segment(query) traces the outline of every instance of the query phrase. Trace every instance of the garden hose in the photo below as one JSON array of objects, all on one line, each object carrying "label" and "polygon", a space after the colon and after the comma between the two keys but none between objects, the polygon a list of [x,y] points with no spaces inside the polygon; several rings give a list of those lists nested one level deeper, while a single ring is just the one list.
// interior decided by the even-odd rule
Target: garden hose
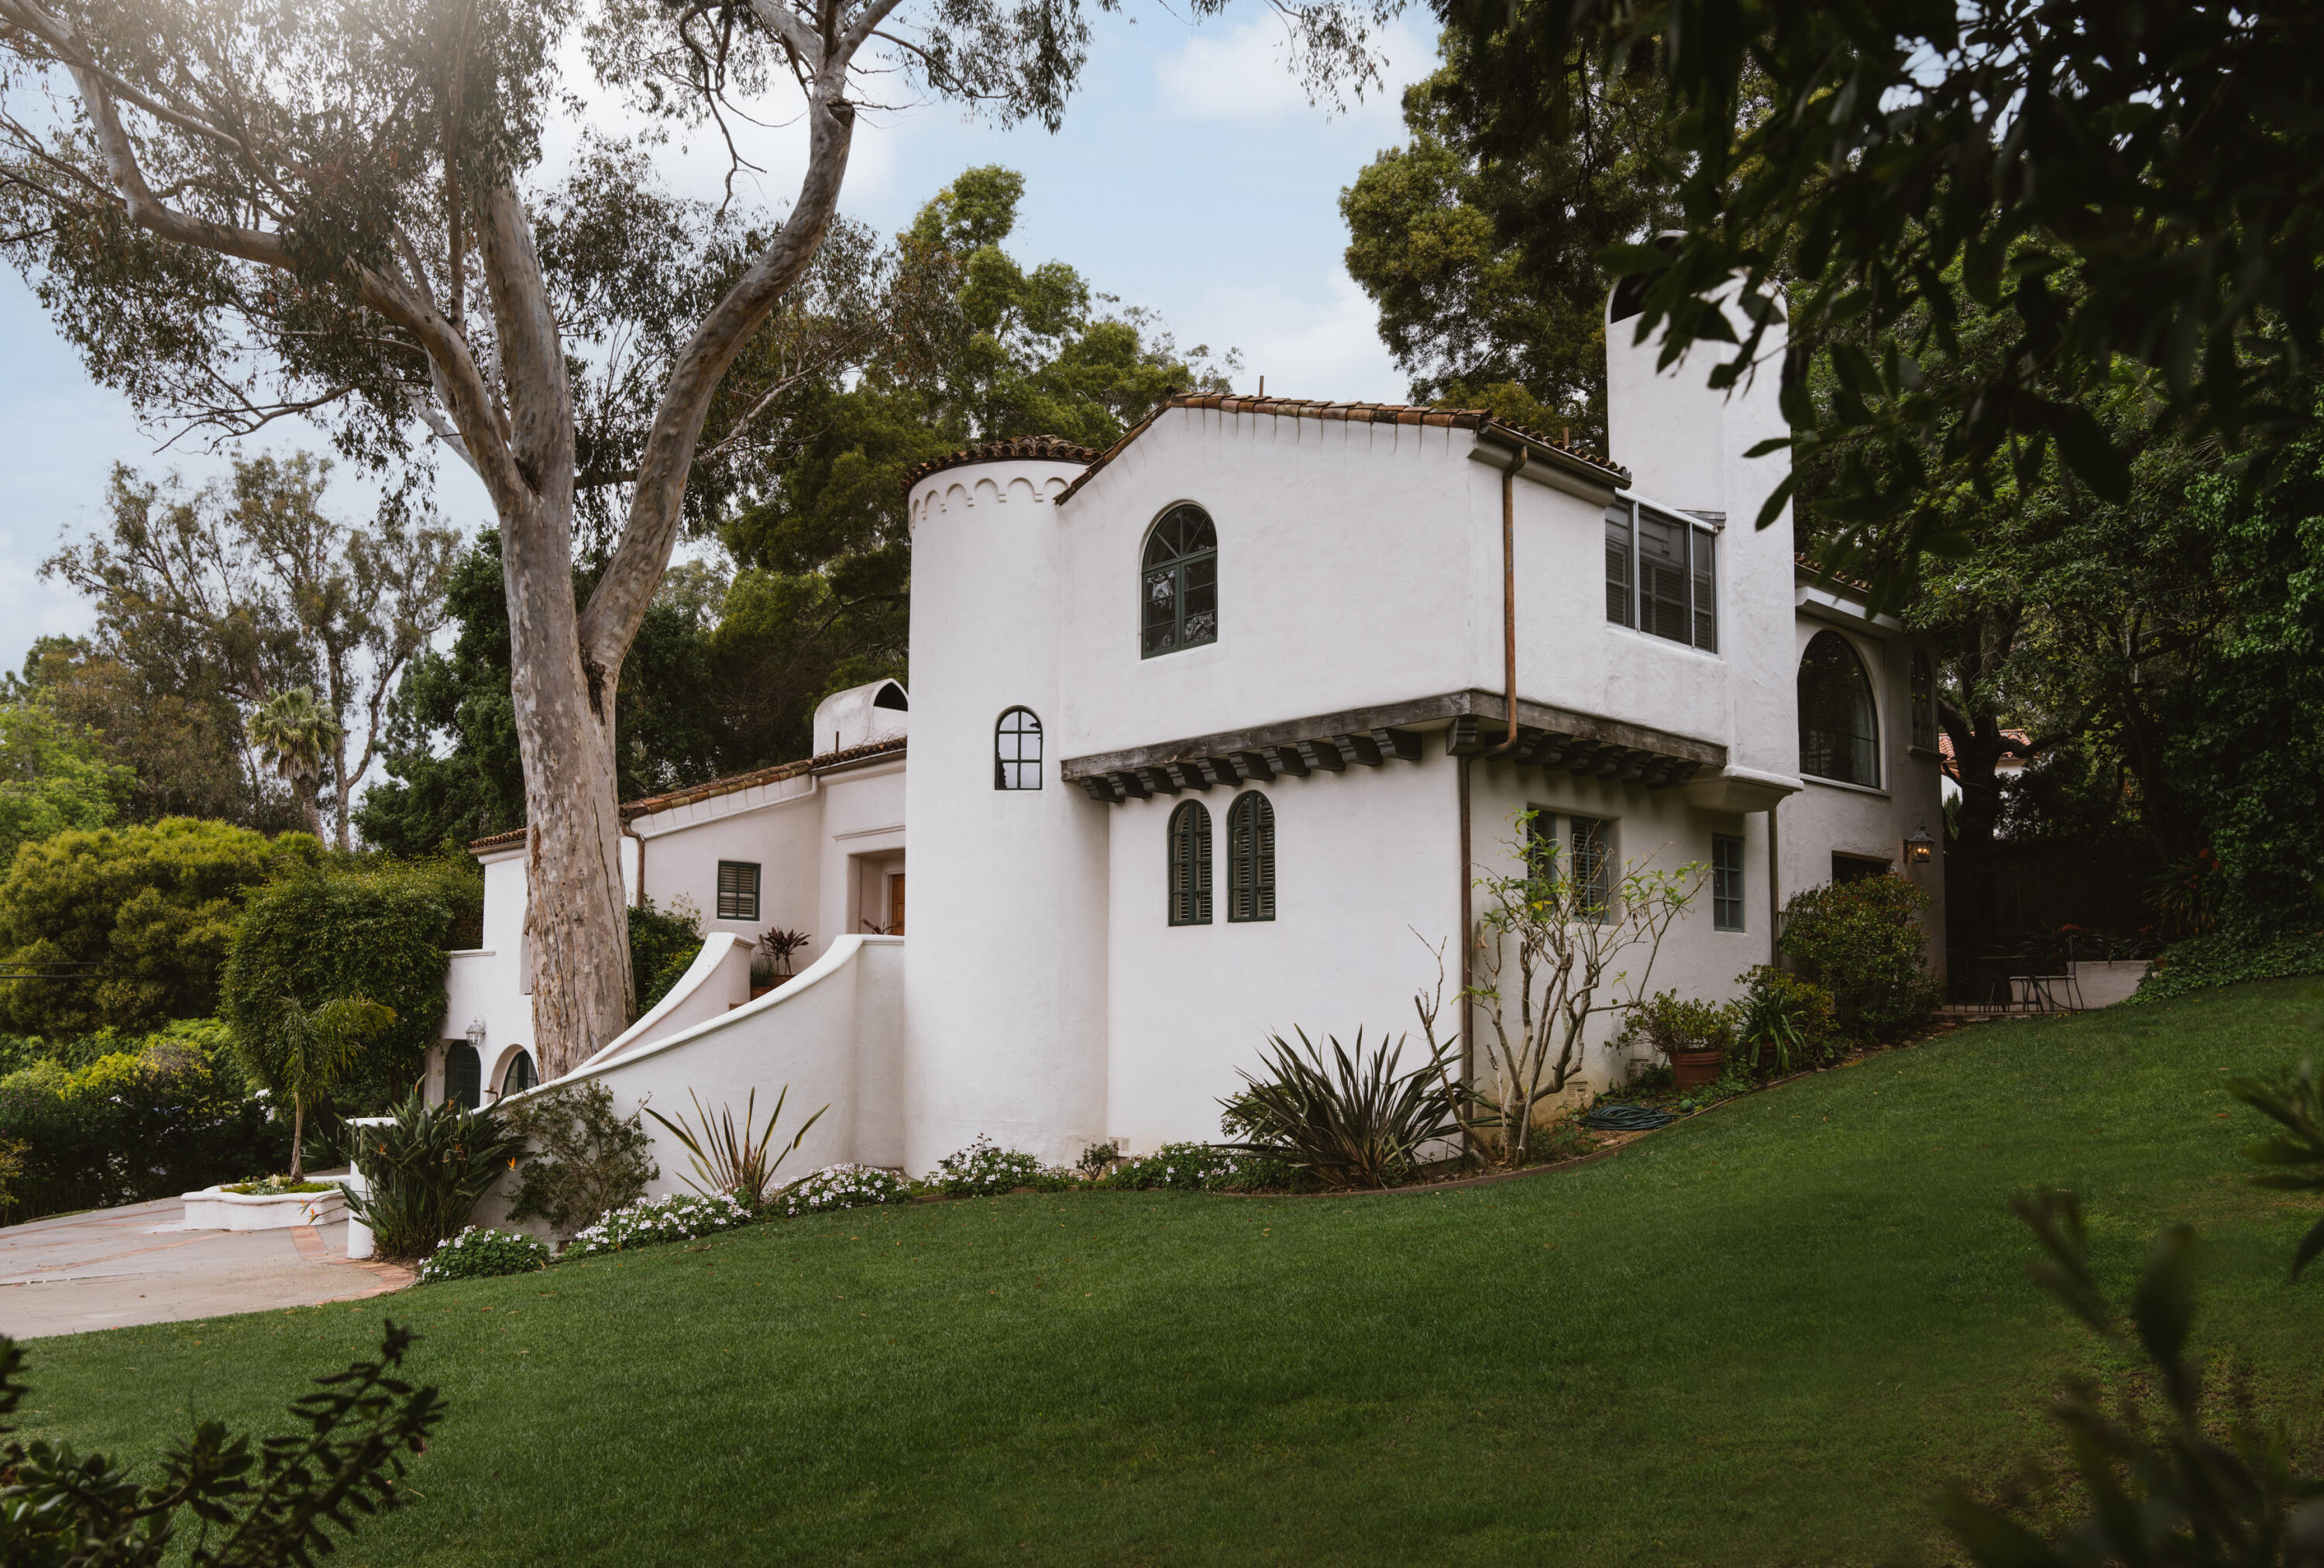
[{"label": "garden hose", "polygon": [[1672,1112],[1659,1109],[1623,1104],[1606,1104],[1590,1111],[1582,1119],[1585,1125],[1597,1130],[1611,1131],[1641,1131],[1656,1130],[1668,1125],[1675,1119]]}]

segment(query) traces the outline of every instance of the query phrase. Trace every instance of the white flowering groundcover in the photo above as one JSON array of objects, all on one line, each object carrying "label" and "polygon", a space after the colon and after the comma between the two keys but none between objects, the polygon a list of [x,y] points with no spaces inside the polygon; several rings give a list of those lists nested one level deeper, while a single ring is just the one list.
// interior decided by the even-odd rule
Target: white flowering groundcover
[{"label": "white flowering groundcover", "polygon": [[548,1245],[530,1235],[471,1225],[438,1247],[422,1262],[418,1277],[422,1284],[455,1279],[491,1277],[535,1271],[547,1267],[552,1259]]},{"label": "white flowering groundcover", "polygon": [[570,1259],[669,1241],[681,1241],[735,1228],[751,1221],[751,1210],[731,1196],[683,1194],[663,1199],[641,1201],[609,1213],[575,1236],[562,1255]]},{"label": "white flowering groundcover", "polygon": [[912,1185],[898,1173],[879,1167],[853,1164],[838,1164],[818,1170],[788,1188],[782,1196],[783,1213],[792,1216],[897,1203],[909,1199]]},{"label": "white flowering groundcover", "polygon": [[1006,1193],[1016,1187],[1065,1184],[1064,1175],[1046,1170],[1036,1157],[1025,1151],[998,1148],[987,1137],[981,1136],[968,1147],[944,1158],[927,1178],[929,1184],[954,1196]]}]

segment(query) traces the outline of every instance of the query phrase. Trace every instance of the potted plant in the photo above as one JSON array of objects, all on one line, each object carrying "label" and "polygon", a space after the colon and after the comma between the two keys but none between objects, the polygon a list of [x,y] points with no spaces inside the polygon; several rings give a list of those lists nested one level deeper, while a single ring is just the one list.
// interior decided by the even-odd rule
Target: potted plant
[{"label": "potted plant", "polygon": [[793,958],[811,942],[810,935],[802,931],[771,928],[761,935],[753,954],[751,969],[751,995],[754,1000],[793,978]]},{"label": "potted plant", "polygon": [[1676,1088],[1684,1091],[1701,1087],[1717,1081],[1722,1075],[1730,1031],[1728,1010],[1705,1001],[1680,999],[1674,992],[1663,992],[1635,1004],[1622,1036],[1623,1044],[1641,1038],[1671,1065]]}]

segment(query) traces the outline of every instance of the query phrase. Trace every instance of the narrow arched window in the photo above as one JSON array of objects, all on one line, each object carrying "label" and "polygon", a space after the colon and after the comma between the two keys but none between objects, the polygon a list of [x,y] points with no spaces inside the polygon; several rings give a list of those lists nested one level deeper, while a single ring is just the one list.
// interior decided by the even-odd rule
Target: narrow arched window
[{"label": "narrow arched window", "polygon": [[446,1104],[457,1104],[473,1110],[478,1107],[481,1100],[481,1064],[475,1047],[464,1042],[454,1042],[447,1047],[444,1060],[445,1101]]},{"label": "narrow arched window", "polygon": [[1039,789],[1042,786],[1042,725],[1037,715],[1024,706],[1013,706],[1001,715],[996,725],[994,789],[1001,790]]},{"label": "narrow arched window", "polygon": [[1164,512],[1148,537],[1141,561],[1141,656],[1149,657],[1214,641],[1218,637],[1217,540],[1214,524],[1201,506],[1183,503]]},{"label": "narrow arched window", "polygon": [[1190,800],[1178,806],[1168,820],[1168,853],[1169,925],[1177,926],[1209,924],[1212,919],[1212,867],[1210,816],[1204,805]]},{"label": "narrow arched window", "polygon": [[1260,792],[1252,789],[1237,798],[1230,808],[1229,834],[1230,922],[1271,921],[1275,917],[1275,816],[1270,801]]},{"label": "narrow arched window", "polygon": [[1814,636],[1802,658],[1797,677],[1797,700],[1800,733],[1800,764],[1803,773],[1831,780],[1877,789],[1880,779],[1877,713],[1871,684],[1860,659],[1846,639],[1836,632],[1825,631]]},{"label": "narrow arched window", "polygon": [[1913,655],[1911,675],[1912,744],[1933,751],[1937,745],[1938,730],[1934,677],[1930,658],[1925,650],[1916,650]]},{"label": "narrow arched window", "polygon": [[505,1070],[500,1090],[501,1095],[504,1097],[536,1086],[539,1082],[537,1072],[529,1053],[520,1049]]}]

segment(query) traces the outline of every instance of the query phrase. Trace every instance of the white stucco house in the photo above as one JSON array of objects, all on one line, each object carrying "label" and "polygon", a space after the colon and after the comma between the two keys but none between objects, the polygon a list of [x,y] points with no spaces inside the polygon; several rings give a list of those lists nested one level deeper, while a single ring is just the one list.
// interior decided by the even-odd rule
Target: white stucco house
[{"label": "white stucco house", "polygon": [[[1665,946],[1654,982],[1717,999],[1771,953],[1777,909],[1800,889],[1874,869],[1898,869],[1942,899],[1939,864],[1915,863],[1911,841],[1941,821],[1932,683],[1927,650],[1795,558],[1790,521],[1751,526],[1784,460],[1743,455],[1782,428],[1771,383],[1715,394],[1683,364],[1665,374],[1611,322],[1609,458],[1471,412],[1221,395],[1174,396],[1104,453],[1036,438],[958,452],[908,476],[913,563],[909,696],[890,682],[836,695],[816,712],[815,758],[625,806],[632,892],[698,907],[713,939],[676,992],[582,1068],[631,1105],[770,1102],[831,1106],[802,1155],[925,1170],[981,1133],[1058,1161],[1107,1138],[1133,1149],[1218,1135],[1218,1104],[1270,1032],[1406,1031],[1441,941],[1458,955],[1478,877],[1507,859],[1517,813],[1534,807],[1578,855],[1715,869]],[[488,877],[484,948],[454,955],[434,1092],[491,1095],[530,1082],[522,959],[523,833],[475,845]],[[774,926],[812,934],[796,980],[752,1000],[749,945]],[[663,1188],[676,1188],[686,1161],[665,1148]]]}]

